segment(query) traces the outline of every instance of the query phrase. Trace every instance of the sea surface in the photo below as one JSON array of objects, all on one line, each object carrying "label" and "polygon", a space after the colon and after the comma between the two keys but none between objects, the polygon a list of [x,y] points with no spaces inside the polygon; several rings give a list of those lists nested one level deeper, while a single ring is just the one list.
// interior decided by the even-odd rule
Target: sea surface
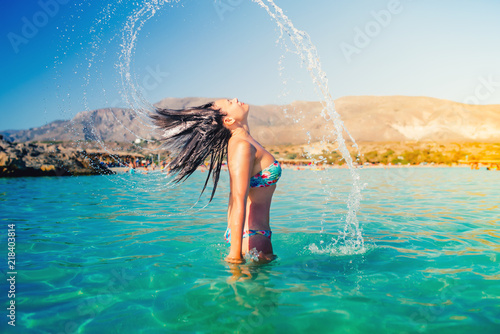
[{"label": "sea surface", "polygon": [[[9,286],[4,277],[1,284],[2,304],[0,332],[5,333],[415,333],[500,333],[500,172],[462,168],[359,169],[364,189],[358,216],[365,247],[361,250],[343,248],[341,243],[333,244],[343,229],[350,178],[347,169],[332,169],[321,171],[285,169],[277,187],[271,211],[272,238],[277,260],[267,265],[230,265],[223,261],[229,250],[222,237],[227,223],[228,175],[224,171],[215,199],[207,206],[206,195],[196,204],[206,173],[198,172],[185,184],[170,189],[162,174],[0,179],[0,217],[2,224],[2,273],[7,277],[7,244],[8,224],[15,224],[15,285],[16,327],[8,326],[7,293]],[[334,185],[335,194],[327,195],[322,185],[326,182]]]}]

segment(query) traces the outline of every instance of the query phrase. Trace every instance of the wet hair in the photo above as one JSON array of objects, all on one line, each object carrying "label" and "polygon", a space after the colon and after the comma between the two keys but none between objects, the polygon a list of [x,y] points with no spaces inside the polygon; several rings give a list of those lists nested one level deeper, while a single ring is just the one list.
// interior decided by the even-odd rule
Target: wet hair
[{"label": "wet hair", "polygon": [[150,115],[155,125],[165,132],[160,140],[165,148],[176,155],[168,165],[170,173],[175,176],[173,180],[177,183],[184,181],[210,156],[210,166],[206,180],[200,195],[202,195],[207,186],[210,176],[212,176],[213,188],[209,203],[213,199],[217,186],[224,157],[227,153],[228,142],[232,132],[223,125],[224,114],[219,110],[214,108],[215,104],[211,102],[200,106],[183,109],[168,109],[156,108],[155,113]]}]

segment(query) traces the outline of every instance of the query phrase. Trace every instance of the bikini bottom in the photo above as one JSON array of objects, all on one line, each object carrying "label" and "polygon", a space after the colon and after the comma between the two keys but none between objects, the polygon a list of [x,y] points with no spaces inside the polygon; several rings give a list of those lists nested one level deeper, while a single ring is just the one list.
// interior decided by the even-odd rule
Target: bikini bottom
[{"label": "bikini bottom", "polygon": [[[243,232],[243,238],[245,238],[258,234],[263,235],[271,239],[272,231],[270,230],[247,230]],[[225,233],[224,238],[227,243],[231,243],[230,242],[231,229],[229,228],[228,227]]]}]

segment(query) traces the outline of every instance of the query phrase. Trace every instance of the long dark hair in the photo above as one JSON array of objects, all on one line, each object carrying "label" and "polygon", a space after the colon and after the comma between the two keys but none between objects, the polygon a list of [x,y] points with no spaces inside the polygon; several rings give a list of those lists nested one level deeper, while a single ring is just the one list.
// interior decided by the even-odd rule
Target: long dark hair
[{"label": "long dark hair", "polygon": [[210,155],[210,165],[207,177],[203,188],[200,195],[204,192],[211,175],[213,180],[213,188],[209,203],[213,199],[219,179],[221,167],[224,157],[227,153],[227,148],[228,142],[231,136],[231,131],[223,126],[223,119],[224,115],[219,110],[214,108],[214,101],[200,106],[183,109],[166,109],[156,108],[156,113],[149,116],[153,119],[154,124],[164,131],[163,138],[159,139],[164,143],[164,147],[170,151],[176,153],[175,157],[168,165],[171,174],[175,175],[173,180],[177,183],[186,180]]}]

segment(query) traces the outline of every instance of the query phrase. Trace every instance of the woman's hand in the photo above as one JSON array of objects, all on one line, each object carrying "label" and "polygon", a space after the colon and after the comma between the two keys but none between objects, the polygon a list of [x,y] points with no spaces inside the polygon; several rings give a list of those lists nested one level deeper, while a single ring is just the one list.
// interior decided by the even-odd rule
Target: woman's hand
[{"label": "woman's hand", "polygon": [[245,263],[245,259],[240,255],[241,256],[232,256],[230,253],[225,259],[226,262],[234,264],[240,264]]}]

